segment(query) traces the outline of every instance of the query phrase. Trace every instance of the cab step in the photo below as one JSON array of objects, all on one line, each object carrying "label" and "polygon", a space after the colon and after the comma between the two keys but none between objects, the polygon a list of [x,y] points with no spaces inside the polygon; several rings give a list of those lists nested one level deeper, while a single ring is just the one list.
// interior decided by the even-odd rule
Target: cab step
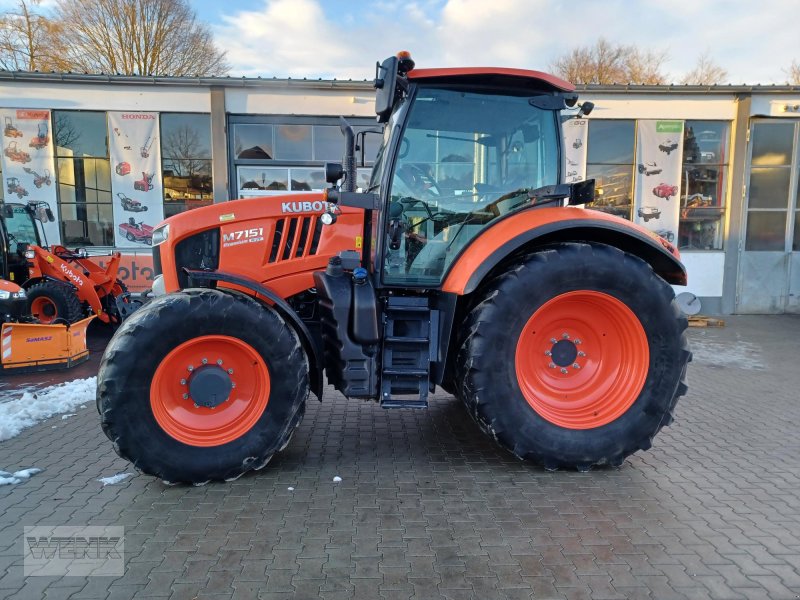
[{"label": "cab step", "polygon": [[439,350],[436,346],[437,339],[439,311],[430,309],[427,297],[388,297],[384,313],[384,330],[380,379],[381,406],[385,408],[427,408],[430,389],[430,362]]}]

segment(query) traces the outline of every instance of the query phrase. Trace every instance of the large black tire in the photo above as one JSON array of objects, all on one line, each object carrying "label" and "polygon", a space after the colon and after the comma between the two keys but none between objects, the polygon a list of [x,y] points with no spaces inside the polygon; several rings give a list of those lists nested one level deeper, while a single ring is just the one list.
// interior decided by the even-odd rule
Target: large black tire
[{"label": "large black tire", "polygon": [[[628,455],[651,446],[651,441],[662,427],[671,423],[676,402],[687,390],[685,380],[687,363],[691,358],[685,333],[687,321],[676,305],[672,288],[639,258],[605,245],[580,243],[565,243],[529,255],[489,283],[482,298],[464,322],[466,332],[457,357],[455,380],[461,383],[456,391],[477,423],[502,446],[520,458],[537,462],[549,469],[574,468],[585,470],[594,465],[620,465]],[[564,426],[542,416],[522,393],[516,362],[520,336],[534,313],[551,300],[565,293],[600,292],[621,301],[632,312],[631,319],[640,323],[647,341],[640,333],[641,342],[649,351],[649,361],[640,358],[644,380],[638,397],[631,391],[629,408],[608,423],[583,428]],[[555,300],[547,306],[553,306],[561,300]],[[542,352],[541,360],[550,360]]]},{"label": "large black tire", "polygon": [[[129,460],[140,470],[172,483],[180,482],[198,484],[216,480],[232,480],[251,470],[263,468],[274,454],[285,446],[302,418],[305,401],[309,392],[308,360],[296,332],[273,310],[246,296],[229,294],[214,290],[190,290],[159,297],[136,312],[118,329],[104,353],[98,375],[97,405],[104,431],[120,456]],[[155,417],[151,403],[151,385],[156,369],[168,353],[185,342],[208,335],[224,335],[244,342],[262,358],[268,369],[270,389],[267,405],[252,427],[235,439],[218,445],[204,446],[186,444],[167,433]]]},{"label": "large black tire", "polygon": [[[75,290],[70,285],[53,281],[44,281],[33,285],[27,289],[28,307],[28,313],[36,317],[42,322],[74,323],[84,318],[84,310]],[[40,309],[42,305],[45,311],[39,315]]]}]

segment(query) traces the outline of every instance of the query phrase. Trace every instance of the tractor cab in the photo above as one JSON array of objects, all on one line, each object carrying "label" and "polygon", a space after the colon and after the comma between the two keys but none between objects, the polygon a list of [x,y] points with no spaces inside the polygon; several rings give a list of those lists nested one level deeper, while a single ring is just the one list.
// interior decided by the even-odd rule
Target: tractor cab
[{"label": "tractor cab", "polygon": [[26,204],[18,203],[0,203],[0,278],[9,280],[21,284],[28,279],[28,261],[25,257],[25,252],[29,245],[41,246],[43,237],[40,233],[39,224],[54,219],[51,211],[35,202]]},{"label": "tractor cab", "polygon": [[[561,111],[578,104],[573,86],[550,75],[534,71],[484,68],[414,70],[411,58],[403,53],[378,65],[376,111],[379,122],[385,122],[383,137],[366,194],[351,194],[329,190],[328,198],[343,205],[380,206],[370,216],[376,232],[370,266],[377,275],[375,283],[379,286],[438,287],[455,259],[485,228],[507,215],[530,206],[562,203],[567,196],[582,204],[593,198],[593,181],[573,186],[561,185]],[[345,171],[345,190],[352,175]],[[327,170],[337,175],[336,166]]]}]

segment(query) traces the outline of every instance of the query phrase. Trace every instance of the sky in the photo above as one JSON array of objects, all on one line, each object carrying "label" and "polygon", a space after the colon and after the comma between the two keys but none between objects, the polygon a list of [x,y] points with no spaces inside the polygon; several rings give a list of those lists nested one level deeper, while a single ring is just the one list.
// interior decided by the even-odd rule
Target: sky
[{"label": "sky", "polygon": [[[547,70],[555,59],[577,46],[592,45],[601,35],[613,42],[633,45],[669,55],[664,67],[670,81],[679,81],[704,52],[729,72],[727,83],[786,83],[786,71],[793,59],[800,61],[800,42],[796,22],[798,0],[479,0],[372,0],[366,3],[349,0],[188,0],[203,21],[209,24],[220,47],[227,51],[232,76],[246,76],[373,79],[375,62],[404,49],[411,51],[419,67],[452,66],[503,66]],[[0,0],[0,9],[6,9],[17,0]],[[57,0],[41,0],[43,8],[51,7]]]},{"label": "sky", "polygon": [[669,54],[663,70],[675,81],[692,68],[701,54],[706,53],[729,72],[728,83],[786,83],[786,70],[793,59],[800,59],[800,39],[796,27],[797,0],[569,0],[420,0],[405,2],[382,0],[363,2],[339,0],[190,0],[201,18],[210,24],[219,45],[227,51],[232,75],[372,79],[375,62],[404,49],[410,50],[418,66],[505,66],[547,70],[553,60],[576,46],[593,44],[599,37]]}]

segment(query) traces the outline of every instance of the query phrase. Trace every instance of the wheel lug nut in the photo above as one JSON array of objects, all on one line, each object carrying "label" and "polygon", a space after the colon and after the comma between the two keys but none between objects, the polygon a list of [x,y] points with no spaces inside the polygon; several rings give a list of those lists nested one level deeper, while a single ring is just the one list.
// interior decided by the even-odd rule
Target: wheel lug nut
[{"label": "wheel lug nut", "polygon": [[232,382],[231,385],[232,388],[235,388],[236,387],[236,383],[234,382]]},{"label": "wheel lug nut", "polygon": [[217,359],[216,363],[221,366],[223,363],[222,359]]},{"label": "wheel lug nut", "polygon": [[562,334],[562,338],[565,339],[569,339],[570,336],[566,332]]},{"label": "wheel lug nut", "polygon": [[574,341],[574,342],[576,345],[580,345],[581,344],[581,340],[576,338]]},{"label": "wheel lug nut", "polygon": [[199,408],[199,406],[196,402],[194,405],[194,408]]},{"label": "wheel lug nut", "polygon": [[549,368],[554,368],[556,367],[555,363],[551,362],[550,364],[549,362]]},{"label": "wheel lug nut", "polygon": [[191,372],[194,370],[194,367],[191,365],[189,365],[187,369],[190,373]]},{"label": "wheel lug nut", "polygon": [[186,400],[189,398],[189,395],[186,393],[183,394],[183,399]]},{"label": "wheel lug nut", "polygon": [[561,368],[561,370],[560,370],[562,374],[565,374],[569,371],[565,368]]},{"label": "wheel lug nut", "polygon": [[586,356],[585,352],[581,351],[579,351],[577,356],[584,357]]},{"label": "wheel lug nut", "polygon": [[208,359],[207,358],[203,358],[202,360],[202,364],[204,364],[204,365],[208,363]]},{"label": "wheel lug nut", "polygon": [[186,385],[187,382],[186,379],[181,379],[180,382],[181,385]]},{"label": "wheel lug nut", "polygon": [[234,372],[235,371],[231,368],[230,368],[227,370],[228,374],[233,374]]},{"label": "wheel lug nut", "polygon": [[577,363],[573,363],[572,367],[575,369],[579,369],[581,368],[579,364]]},{"label": "wheel lug nut", "polygon": [[550,342],[554,344],[557,342],[556,338],[550,338]]},{"label": "wheel lug nut", "polygon": [[551,356],[552,354],[552,352],[550,351],[546,351],[544,352],[545,356]]}]

